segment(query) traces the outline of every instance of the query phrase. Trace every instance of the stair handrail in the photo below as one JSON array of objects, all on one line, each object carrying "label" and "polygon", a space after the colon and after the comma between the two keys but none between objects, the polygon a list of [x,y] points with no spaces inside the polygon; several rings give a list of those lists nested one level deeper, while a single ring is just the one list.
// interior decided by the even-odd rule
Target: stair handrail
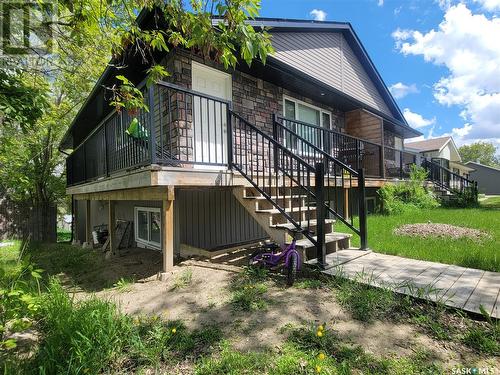
[{"label": "stair handrail", "polygon": [[469,184],[473,185],[475,182],[476,181],[468,179],[465,177],[460,175],[455,172],[454,172],[448,168],[445,167],[428,159],[429,158],[422,158],[423,162],[429,163],[434,167],[441,169],[452,175],[461,179],[465,181]]},{"label": "stair handrail", "polygon": [[[236,134],[238,130],[235,121],[236,119],[239,125],[243,124],[245,128],[245,140],[247,140],[247,130],[249,130],[257,135],[256,147],[259,148],[258,138],[260,135],[262,141],[266,141],[268,144],[269,153],[271,153],[271,148],[280,150],[282,154],[288,157],[288,162],[293,161],[303,169],[302,173],[306,172],[308,175],[307,180],[311,180],[311,175],[315,176],[317,169],[295,154],[281,145],[274,139],[263,131],[233,111],[229,111],[230,120],[230,126],[228,127],[232,133],[232,156],[230,160],[230,167],[234,168],[244,177],[291,223],[299,230],[304,230],[298,221],[279,204],[279,193],[277,189],[276,199],[272,198],[271,194],[267,192],[265,182],[271,176],[265,176],[264,171],[260,176],[258,167],[254,175],[253,168],[249,174],[240,163],[247,163],[249,155],[253,158],[252,148],[248,154],[248,144],[242,151],[241,142],[238,137],[244,138],[240,134]],[[317,198],[315,191],[310,187],[301,183],[300,169],[297,170],[298,174],[294,175],[293,170],[288,170],[281,166],[278,171],[293,181],[306,192],[307,197],[315,201]],[[303,235],[313,243],[317,248],[325,240],[320,238],[315,239],[311,231],[307,229],[303,231]],[[271,179],[279,178],[276,170],[274,175]],[[276,163],[269,163],[269,166],[276,168]],[[272,188],[272,181],[269,180],[268,188]],[[310,227],[310,217],[308,217],[308,227]],[[263,184],[259,185],[259,179],[262,179]],[[301,223],[301,212],[299,209],[300,221]],[[241,152],[245,151],[244,158]],[[283,194],[283,201],[286,195]],[[257,153],[257,163],[259,156]],[[292,198],[293,202],[293,194],[291,194]]]},{"label": "stair handrail", "polygon": [[[438,184],[443,188],[448,191],[453,192],[453,190],[457,190],[450,185],[445,184],[441,181],[436,179],[432,174],[431,168],[437,169],[438,171],[442,171],[456,178],[460,181],[460,186],[464,188],[476,188],[476,182],[460,175],[441,165],[432,161],[427,158],[423,158],[421,164],[422,167],[428,171],[427,179],[432,182]],[[458,190],[462,191],[465,189],[460,189]],[[477,192],[474,193],[477,195]]]},{"label": "stair handrail", "polygon": [[[296,184],[295,188],[304,190],[309,198],[315,202],[317,239],[312,236],[310,230],[304,231],[304,236],[310,240],[317,249],[318,264],[324,265],[326,261],[326,253],[324,227],[327,211],[341,221],[361,238],[361,248],[367,249],[365,192],[364,185],[364,173],[362,169],[357,171],[334,157],[300,136],[273,118],[273,136],[271,136],[236,113],[230,111],[230,131],[233,135],[230,165],[249,181],[282,215],[298,229],[303,229],[303,225],[299,223],[279,205],[278,174],[280,173]],[[353,193],[353,180],[355,180],[359,189],[359,229],[355,226],[351,215],[350,220],[337,212],[338,202],[333,208],[330,201],[330,190],[325,187],[338,187],[339,180],[349,194]],[[300,155],[285,147],[280,141],[279,132],[290,135],[316,155],[311,162],[311,155]],[[276,199],[266,192],[266,180],[269,179],[267,187],[272,187],[273,177],[275,182]],[[293,190],[290,184],[291,208],[293,213]],[[257,170],[252,169],[255,157],[257,161]],[[311,183],[311,175],[314,175],[314,190]],[[310,215],[308,215],[307,228],[310,228]],[[263,165],[261,174],[259,177],[260,161]],[[330,186],[332,174],[334,179],[334,186]],[[346,215],[353,212],[351,204]],[[248,148],[248,137],[250,137],[250,154]],[[269,175],[265,175],[266,161]],[[303,217],[299,212],[299,222]],[[260,151],[263,157],[259,160]],[[328,196],[325,200],[325,189]],[[308,175],[304,180],[304,173]],[[308,198],[307,205],[311,204]],[[299,210],[302,203],[299,201]]]},{"label": "stair handrail", "polygon": [[[367,248],[366,235],[366,209],[364,200],[364,173],[362,169],[357,171],[334,157],[299,135],[278,121],[284,118],[279,116],[274,116],[273,127],[273,134],[275,139],[280,140],[278,129],[294,137],[310,150],[315,151],[313,155],[318,154],[325,162],[327,172],[331,169],[327,167],[332,163],[336,166],[341,168],[342,172],[340,175],[342,180],[342,187],[344,187],[345,171],[349,172],[349,178],[356,177],[357,181],[358,187],[363,193],[359,194],[360,222],[359,229],[354,226],[351,215],[351,220],[350,222],[327,203],[324,204],[327,210],[336,217],[357,234],[361,238],[362,248]],[[326,177],[329,185],[325,187],[330,187],[331,176],[327,173],[325,177]],[[335,186],[332,187],[337,187],[337,175],[334,173]],[[349,188],[352,190],[352,182],[351,180]],[[285,139],[286,135],[282,137]],[[310,154],[306,156],[310,157]]]}]

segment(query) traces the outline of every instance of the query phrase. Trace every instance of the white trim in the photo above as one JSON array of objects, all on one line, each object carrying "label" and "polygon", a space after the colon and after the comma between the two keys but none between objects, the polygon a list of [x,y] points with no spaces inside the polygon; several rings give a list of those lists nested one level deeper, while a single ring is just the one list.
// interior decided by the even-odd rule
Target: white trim
[{"label": "white trim", "polygon": [[139,211],[159,213],[160,215],[160,221],[162,220],[161,213],[161,209],[158,207],[148,207],[134,206],[134,234],[135,240],[139,247],[143,247],[157,249],[161,250],[161,245],[162,227],[160,224],[160,242],[158,243],[150,240],[150,214],[147,215],[147,220],[148,240],[145,240],[139,237],[138,215]]},{"label": "white trim", "polygon": [[[283,117],[286,117],[285,106],[285,101],[287,100],[295,103],[295,115],[297,118],[298,112],[298,104],[311,108],[320,112],[320,124],[319,126],[323,127],[323,113],[326,113],[330,118],[330,123],[328,129],[332,129],[332,112],[303,101],[286,95],[283,95],[283,104],[282,102],[283,110]],[[295,118],[295,120],[302,121],[296,118]],[[314,125],[316,124],[312,124],[310,125]]]}]

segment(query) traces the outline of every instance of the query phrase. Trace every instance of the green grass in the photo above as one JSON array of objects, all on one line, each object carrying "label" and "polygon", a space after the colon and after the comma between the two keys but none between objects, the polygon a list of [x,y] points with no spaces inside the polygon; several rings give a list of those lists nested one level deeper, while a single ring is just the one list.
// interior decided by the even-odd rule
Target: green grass
[{"label": "green grass", "polygon": [[71,231],[66,229],[58,228],[57,231],[57,242],[69,242],[71,239]]},{"label": "green grass", "polygon": [[500,196],[492,196],[480,201],[480,205],[483,207],[490,208],[500,208]]},{"label": "green grass", "polygon": [[[439,208],[427,210],[414,210],[406,213],[394,215],[368,215],[368,243],[370,248],[377,252],[416,259],[425,260],[486,270],[500,272],[500,254],[498,250],[500,241],[500,214],[497,210],[480,208],[466,209]],[[406,236],[398,236],[393,234],[394,229],[406,224],[430,222],[435,223],[442,223],[479,229],[488,232],[491,237],[478,242],[467,239],[431,238],[418,238]],[[343,225],[337,224],[336,231],[348,231]],[[357,236],[353,236],[353,246],[359,245]]]},{"label": "green grass", "polygon": [[233,278],[230,288],[232,294],[231,299],[232,306],[235,310],[248,311],[265,310],[269,302],[265,295],[268,289],[266,281],[268,274],[267,270],[254,267],[246,267],[244,271]]},{"label": "green grass", "polygon": [[187,268],[184,270],[179,274],[175,277],[174,282],[172,289],[182,289],[188,287],[192,282],[192,270],[189,268]]},{"label": "green grass", "polygon": [[195,371],[196,375],[253,374],[264,373],[270,375],[321,374],[351,374],[355,373],[364,374],[430,374],[441,373],[442,369],[433,363],[430,355],[422,350],[416,350],[413,355],[405,357],[388,356],[384,357],[377,357],[367,353],[359,346],[346,345],[337,337],[333,330],[325,328],[321,337],[317,337],[317,326],[311,326],[286,327],[282,330],[287,336],[284,344],[277,350],[270,349],[263,352],[242,353],[232,349],[226,342],[222,347],[221,353],[203,358],[196,366]]},{"label": "green grass", "polygon": [[[388,289],[374,287],[367,284],[339,277],[322,278],[323,283],[331,288],[340,304],[351,314],[354,319],[369,323],[376,320],[405,323],[409,322],[419,327],[436,340],[460,342],[480,353],[495,355],[500,355],[500,321],[491,319],[484,310],[483,313],[484,321],[475,321],[467,317],[463,312],[449,308],[441,304],[437,304],[423,300],[417,300],[409,296],[395,293]],[[362,277],[366,280],[366,276]]]},{"label": "green grass", "polygon": [[[45,250],[43,245],[30,246],[19,262],[20,243],[16,243],[10,249],[0,248],[0,265],[8,271],[0,275],[0,287],[10,286],[17,293],[10,298],[0,298],[0,316],[3,320],[7,311],[9,318],[28,318],[40,337],[39,344],[31,349],[34,355],[30,358],[17,356],[15,343],[0,342],[0,360],[4,374],[62,373],[70,374],[119,373],[175,373],[186,366],[196,374],[248,374],[263,373],[274,375],[323,373],[328,374],[368,373],[373,374],[422,374],[443,372],[427,352],[417,347],[410,356],[375,356],[366,352],[362,347],[346,343],[335,333],[335,326],[313,323],[298,326],[286,325],[280,331],[286,338],[275,348],[262,347],[258,352],[239,352],[231,347],[219,326],[202,324],[192,331],[181,321],[165,321],[155,316],[132,317],[119,312],[114,304],[94,297],[79,301],[74,301],[55,277],[39,280],[34,259],[43,259],[45,264],[52,267],[52,272],[73,267],[73,263],[53,250]],[[369,321],[374,319],[409,322],[421,326],[439,340],[452,341],[459,340],[480,353],[499,355],[500,324],[486,316],[484,322],[474,322],[464,316],[453,316],[443,307],[424,302],[418,303],[413,299],[339,278],[321,279],[323,286],[335,292],[340,303],[357,319]],[[234,278],[231,288],[233,307],[252,312],[268,305],[266,291],[270,281],[266,270],[249,268]],[[318,280],[304,281],[302,287],[313,288],[320,286]],[[256,286],[265,288],[262,293],[246,292]],[[49,245],[63,251],[70,249],[69,245]]]},{"label": "green grass", "polygon": [[131,290],[132,288],[132,286],[135,281],[133,278],[131,279],[121,277],[115,284],[114,282],[113,286],[114,288],[121,292],[127,292]]}]

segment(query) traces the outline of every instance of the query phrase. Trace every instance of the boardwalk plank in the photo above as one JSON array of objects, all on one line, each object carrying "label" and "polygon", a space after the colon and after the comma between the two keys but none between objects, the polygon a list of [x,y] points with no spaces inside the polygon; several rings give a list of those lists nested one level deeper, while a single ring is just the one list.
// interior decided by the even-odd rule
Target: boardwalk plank
[{"label": "boardwalk plank", "polygon": [[497,298],[500,287],[500,274],[494,272],[490,272],[486,271],[477,285],[475,289],[469,298],[464,306],[464,310],[475,312],[480,312],[479,306],[483,305],[486,311],[491,315],[494,306]]},{"label": "boardwalk plank", "polygon": [[[486,271],[426,261],[417,260],[371,252],[361,257],[354,257],[355,253],[342,254],[343,250],[338,252],[335,259],[345,261],[339,265],[323,272],[327,274],[340,276],[377,286],[388,287],[397,292],[416,296],[434,301],[438,300],[446,305],[463,309],[474,312],[479,314],[479,305],[482,304],[491,315],[498,318],[500,310],[500,273]],[[360,273],[364,273],[364,280],[359,279]]]},{"label": "boardwalk plank", "polygon": [[442,300],[446,305],[454,307],[463,308],[466,302],[476,287],[480,279],[485,271],[473,269],[468,268],[450,288],[446,291],[442,297]]}]

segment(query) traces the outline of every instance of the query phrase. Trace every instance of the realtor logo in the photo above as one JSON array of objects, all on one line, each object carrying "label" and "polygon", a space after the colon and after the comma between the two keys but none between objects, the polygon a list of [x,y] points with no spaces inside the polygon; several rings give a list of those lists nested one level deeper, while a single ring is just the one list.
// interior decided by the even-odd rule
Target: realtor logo
[{"label": "realtor logo", "polygon": [[24,1],[0,0],[0,29],[1,35],[0,54],[13,56],[26,55],[44,55],[52,53],[53,45],[52,25],[56,14],[56,6],[48,1],[41,4],[31,1]]}]

